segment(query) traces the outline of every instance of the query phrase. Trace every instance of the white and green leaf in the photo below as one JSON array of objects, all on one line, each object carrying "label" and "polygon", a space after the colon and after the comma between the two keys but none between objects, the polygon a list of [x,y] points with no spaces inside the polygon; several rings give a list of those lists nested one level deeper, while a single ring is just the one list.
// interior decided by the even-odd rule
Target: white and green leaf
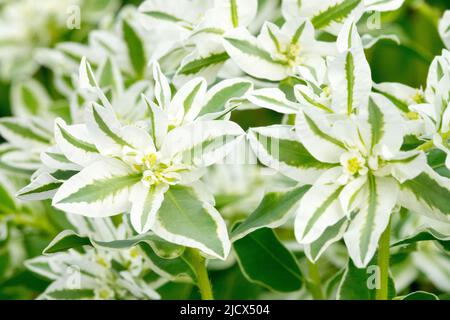
[{"label": "white and green leaf", "polygon": [[367,181],[363,191],[356,196],[361,197],[360,204],[356,210],[355,214],[344,236],[344,238],[349,254],[355,265],[359,268],[366,267],[372,258],[377,248],[379,238],[387,226],[393,209],[397,202],[398,188],[398,183],[392,178],[378,177],[368,174]]},{"label": "white and green leaf", "polygon": [[272,168],[293,179],[305,183],[312,183],[326,170],[333,167],[333,164],[323,163],[318,160],[306,149],[304,145],[300,143],[296,134],[291,126],[279,125],[274,126],[255,128],[250,129],[247,135],[251,148],[261,162],[265,165]]},{"label": "white and green leaf", "polygon": [[194,189],[186,186],[172,186],[165,194],[165,198],[157,214],[152,229],[155,234],[170,242],[189,247],[197,248],[206,254],[223,260],[227,257],[231,246],[224,220],[219,213],[210,203],[202,201],[198,198]]},{"label": "white and green leaf", "polygon": [[130,167],[119,160],[113,158],[95,162],[67,180],[59,189],[53,198],[52,205],[59,209],[72,213],[79,214],[90,217],[103,217],[115,215],[129,210],[130,206],[129,198],[131,190],[141,179],[143,175],[132,171]]}]

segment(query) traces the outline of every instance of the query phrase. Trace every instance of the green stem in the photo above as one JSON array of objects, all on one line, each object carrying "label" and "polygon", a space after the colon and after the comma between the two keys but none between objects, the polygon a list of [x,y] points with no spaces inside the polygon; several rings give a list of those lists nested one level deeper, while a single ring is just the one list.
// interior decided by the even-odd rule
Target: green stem
[{"label": "green stem", "polygon": [[417,150],[420,150],[425,152],[428,151],[434,147],[434,143],[433,140],[430,140],[417,147]]},{"label": "green stem", "polygon": [[380,275],[380,287],[376,291],[376,300],[388,300],[388,283],[389,271],[390,249],[390,241],[391,223],[389,222],[387,227],[381,236],[379,241],[378,248],[378,254],[377,258]]},{"label": "green stem", "polygon": [[192,264],[196,271],[197,275],[197,285],[200,291],[201,296],[203,300],[214,300],[210,281],[208,275],[205,260],[205,258],[201,256],[200,252],[196,249],[189,249],[192,259]]},{"label": "green stem", "polygon": [[321,284],[321,280],[317,264],[312,262],[307,259],[308,271],[310,286],[310,290],[312,295],[315,300],[322,300],[325,298],[324,297]]}]

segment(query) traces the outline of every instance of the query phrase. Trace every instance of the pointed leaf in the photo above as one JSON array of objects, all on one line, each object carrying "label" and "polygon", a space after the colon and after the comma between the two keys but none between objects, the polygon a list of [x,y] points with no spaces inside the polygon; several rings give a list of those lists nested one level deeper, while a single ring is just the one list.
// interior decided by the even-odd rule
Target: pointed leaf
[{"label": "pointed leaf", "polygon": [[253,232],[233,243],[233,247],[237,255],[238,261],[242,271],[248,280],[269,288],[269,289],[281,292],[290,292],[299,290],[302,286],[303,281],[300,269],[294,256],[280,241],[272,230],[265,228]]},{"label": "pointed leaf", "polygon": [[292,212],[298,204],[298,202],[310,187],[311,186],[301,186],[286,192],[272,192],[266,194],[257,208],[249,215],[247,219],[236,227],[232,232],[232,241],[235,241],[258,229],[266,227],[275,228],[283,224],[289,217]]},{"label": "pointed leaf", "polygon": [[228,255],[230,247],[226,226],[223,219],[214,207],[209,203],[201,201],[194,188],[183,186],[173,186],[165,193],[165,198],[156,216],[155,222],[152,228],[153,232],[162,238],[170,242],[199,249],[207,254],[224,260]]},{"label": "pointed leaf", "polygon": [[113,159],[109,159],[96,162],[82,170],[82,171],[73,176],[62,185],[54,196],[52,205],[59,209],[69,212],[92,217],[101,217],[110,216],[121,213],[128,210],[130,206],[129,199],[129,194],[132,187],[141,180],[142,175],[133,171],[130,167],[119,160]]}]

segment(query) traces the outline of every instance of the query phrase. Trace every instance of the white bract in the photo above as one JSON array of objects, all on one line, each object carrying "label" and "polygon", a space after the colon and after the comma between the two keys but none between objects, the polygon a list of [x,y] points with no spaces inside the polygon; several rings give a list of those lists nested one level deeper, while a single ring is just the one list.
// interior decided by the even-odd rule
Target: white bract
[{"label": "white bract", "polygon": [[[449,180],[435,173],[427,164],[423,151],[413,150],[406,152],[401,151],[404,136],[408,133],[406,120],[392,102],[381,94],[371,93],[370,70],[362,52],[362,46],[353,24],[347,23],[338,38],[338,48],[346,39],[349,47],[341,51],[332,63],[328,71],[331,90],[329,95],[314,94],[313,90],[305,86],[296,87],[300,103],[288,104],[272,95],[269,88],[250,94],[253,103],[284,113],[297,114],[295,127],[284,125],[250,129],[249,140],[261,162],[300,182],[314,185],[300,201],[300,206],[297,213],[295,229],[297,240],[307,246],[306,253],[311,260],[316,260],[330,244],[344,237],[350,255],[356,266],[363,267],[370,262],[375,252],[380,235],[387,226],[391,213],[400,205],[420,213],[447,221],[450,208],[448,201],[443,198],[431,200],[423,186],[449,194]],[[266,100],[260,97],[261,92],[266,93]]]},{"label": "white bract", "polygon": [[[425,142],[420,148],[428,150],[434,147],[440,149],[447,154],[449,153],[450,117],[450,52],[444,48],[441,55],[435,57],[431,63],[428,71],[426,87],[417,89],[400,83],[389,82],[374,84],[374,89],[392,101],[399,110],[408,121],[408,133],[417,136]],[[446,164],[450,169],[450,159],[448,156]],[[442,20],[441,24],[445,23],[445,17],[450,15],[447,13]]]},{"label": "white bract", "polygon": [[92,5],[92,1],[76,0],[43,0],[38,2],[31,0],[21,0],[3,4],[0,10],[0,77],[7,79],[15,79],[29,76],[33,74],[39,66],[39,61],[36,57],[36,49],[50,47],[66,35],[70,28],[79,30],[80,18],[80,12],[82,12],[84,25],[91,25],[101,17],[107,15],[117,7],[119,1],[111,1],[103,2],[99,5]]},{"label": "white bract", "polygon": [[[450,291],[450,279],[446,276],[450,266],[450,262],[444,248],[438,243],[431,241],[425,241],[419,243],[416,251],[412,252],[410,256],[406,259],[393,266],[392,271],[395,282],[396,288],[399,291],[403,290],[423,274],[425,275],[434,286],[445,292]],[[419,215],[410,213],[405,217],[398,217],[391,222],[399,228],[393,228],[398,231],[394,233],[395,241],[401,241],[426,230],[432,230],[432,233],[441,238],[446,239],[450,231],[450,225]]]},{"label": "white bract", "polygon": [[258,37],[254,37],[246,28],[237,28],[225,34],[224,41],[224,45],[227,52],[236,64],[245,72],[254,77],[264,79],[275,81],[281,80],[295,73],[297,66],[306,66],[313,69],[325,68],[325,63],[320,56],[328,54],[333,56],[334,50],[334,44],[316,41],[313,27],[309,20],[305,19],[292,19],[287,21],[281,28],[270,22],[265,23]]},{"label": "white bract", "polygon": [[357,21],[366,13],[392,11],[397,9],[403,4],[404,0],[388,0],[384,1],[370,0],[336,0],[308,1],[282,0],[282,12],[285,19],[298,18],[300,17],[309,18],[316,29],[324,30],[333,34],[338,34],[345,22],[351,19]]},{"label": "white bract", "polygon": [[[91,299],[100,300],[123,299],[160,299],[159,295],[155,290],[166,282],[157,276],[150,281],[143,278],[154,272],[143,256],[139,247],[122,250],[113,250],[99,247],[95,248],[84,247],[82,252],[72,249],[65,252],[60,252],[34,258],[25,262],[26,267],[31,271],[47,279],[52,282],[38,298],[47,300],[76,299]],[[92,219],[73,215],[67,217],[74,226],[79,236],[88,237],[94,236],[97,241],[119,241],[130,236],[124,224],[116,227],[109,218],[96,218]]]},{"label": "white bract", "polygon": [[[141,121],[134,124],[122,125],[104,95],[104,106],[94,102],[85,108],[85,124],[67,125],[61,118],[55,121],[55,146],[42,153],[42,159],[47,166],[38,171],[30,185],[19,191],[19,196],[25,199],[39,199],[52,198],[55,207],[68,212],[93,217],[104,217],[130,211],[132,225],[138,233],[144,233],[151,229],[163,238],[169,241],[199,248],[208,254],[224,258],[229,250],[229,242],[225,225],[218,212],[214,209],[212,199],[197,181],[203,173],[203,168],[216,162],[227,155],[239,141],[244,131],[235,123],[224,120],[211,120],[224,112],[228,101],[245,93],[252,85],[247,81],[235,79],[219,83],[207,92],[205,79],[195,78],[179,89],[172,99],[169,83],[155,62],[153,66],[156,104],[142,96],[148,108],[148,121]],[[80,69],[80,79],[86,88],[100,92],[90,66],[83,60]],[[193,215],[191,219],[200,219],[198,225],[186,220],[187,225],[172,221],[172,214],[180,219],[186,215]],[[58,169],[67,172],[69,179],[55,176]],[[210,120],[204,118],[216,111]],[[198,228],[204,228],[202,232],[193,232]],[[180,210],[177,216],[174,207]]]},{"label": "white bract", "polygon": [[[437,289],[448,290],[450,203],[450,18],[448,9],[436,25],[446,49],[431,61],[424,89],[393,82],[374,83],[372,79],[386,78],[384,70],[373,70],[391,65],[379,63],[379,45],[370,51],[373,59],[366,59],[365,50],[382,38],[402,42],[399,56],[427,61],[429,52],[400,31],[410,9],[398,10],[405,0],[145,0],[136,7],[125,2],[118,10],[116,1],[71,1],[81,9],[82,29],[68,31],[67,1],[43,0],[37,4],[28,0],[0,1],[0,77],[13,80],[4,87],[10,90],[11,116],[0,118],[0,133],[5,142],[0,145],[0,256],[9,277],[26,258],[23,231],[53,238],[40,256],[26,261],[28,269],[52,281],[39,299],[158,299],[181,289],[170,286],[158,289],[168,281],[187,282],[198,287],[202,298],[211,299],[213,290],[222,297],[237,290],[226,279],[244,276],[251,283],[238,283],[248,294],[269,297],[266,289],[278,292],[274,297],[390,299],[393,295],[389,267],[398,280],[397,288],[421,282],[418,273],[426,274]],[[415,14],[433,18],[435,11],[423,2],[407,2]],[[378,263],[380,288],[369,289],[370,265]],[[410,214],[435,221],[422,230],[408,219]],[[438,298],[432,294],[419,292],[407,297]],[[9,295],[0,274],[0,296]],[[326,290],[320,287],[320,276],[329,275]],[[388,256],[400,254],[409,268]],[[211,290],[207,269],[215,271]],[[38,201],[23,207],[21,200]],[[292,254],[293,242],[301,255]],[[16,202],[9,194],[18,189]],[[316,268],[320,257],[327,262]],[[246,135],[241,126],[250,127]]]},{"label": "white bract", "polygon": [[326,63],[320,59],[314,63],[315,67],[305,66],[300,65],[295,68],[299,78],[304,80],[305,84],[295,85],[293,89],[297,102],[289,101],[281,90],[276,88],[265,88],[253,91],[247,97],[250,102],[257,106],[270,109],[285,114],[296,114],[300,108],[314,109],[322,113],[348,115],[356,111],[359,107],[367,104],[368,94],[372,88],[371,71],[368,63],[365,57],[362,42],[357,32],[356,27],[351,20],[347,21],[338,36],[337,41],[330,49],[330,53],[326,55],[327,61]]},{"label": "white bract", "polygon": [[450,10],[446,10],[443,15],[443,16],[439,22],[439,31],[441,38],[448,50],[450,50]]},{"label": "white bract", "polygon": [[435,147],[443,151],[447,155],[445,165],[450,168],[450,134],[450,52],[444,49],[441,56],[436,57],[433,61],[430,67],[427,79],[427,85],[422,99],[419,104],[410,105],[410,109],[418,114],[423,121],[423,130],[420,137],[427,142],[420,148],[429,149]]},{"label": "white bract", "polygon": [[147,0],[140,7],[142,25],[147,29],[157,33],[163,33],[168,35],[164,44],[154,55],[152,59],[157,59],[165,72],[174,73],[174,83],[178,86],[197,76],[203,76],[209,83],[213,83],[217,75],[229,57],[222,44],[222,40],[225,33],[236,28],[249,26],[257,14],[257,0],[246,0],[184,1],[169,1]]}]

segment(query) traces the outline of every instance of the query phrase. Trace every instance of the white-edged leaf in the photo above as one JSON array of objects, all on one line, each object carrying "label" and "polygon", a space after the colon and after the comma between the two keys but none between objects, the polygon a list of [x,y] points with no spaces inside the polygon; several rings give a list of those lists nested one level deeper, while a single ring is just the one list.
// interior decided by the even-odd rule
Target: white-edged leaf
[{"label": "white-edged leaf", "polygon": [[91,241],[88,237],[84,237],[79,235],[72,230],[64,230],[57,235],[47,246],[43,251],[43,254],[46,255],[52,254],[57,252],[66,251],[73,248],[78,248],[87,245],[91,245]]},{"label": "white-edged leaf", "polygon": [[226,157],[233,149],[239,141],[239,138],[244,136],[244,131],[234,122],[223,120],[211,120],[207,121],[197,121],[181,127],[176,128],[169,132],[161,148],[161,154],[165,157],[171,158],[176,156],[180,156],[184,159],[184,163],[191,163],[201,166],[208,166]]},{"label": "white-edged leaf", "polygon": [[248,92],[253,89],[253,84],[251,81],[243,79],[227,79],[220,82],[215,85],[207,92],[204,103],[198,116],[202,116],[209,113],[216,113],[225,110],[228,102],[232,99],[243,97]]},{"label": "white-edged leaf", "polygon": [[[343,42],[348,41],[356,42],[356,45],[340,53],[331,64],[329,68],[329,78],[331,89],[333,93],[332,100],[334,109],[341,113],[351,114],[355,109],[366,106],[368,102],[368,97],[372,87],[371,71],[368,63],[365,57],[364,52],[359,37],[356,33],[357,40],[342,40]],[[351,23],[351,27],[356,31],[356,26]],[[351,30],[349,36],[353,37],[354,34]]]},{"label": "white-edged leaf", "polygon": [[91,217],[103,217],[115,215],[130,210],[129,196],[132,188],[142,177],[142,175],[132,171],[130,167],[119,160],[113,159],[105,159],[92,164],[73,176],[63,184],[55,195],[53,199],[52,205],[59,209],[72,213],[80,214]]},{"label": "white-edged leaf", "polygon": [[225,223],[219,212],[209,203],[200,200],[196,193],[195,189],[185,186],[172,186],[165,194],[165,198],[156,216],[152,229],[155,234],[170,242],[199,249],[206,254],[224,260],[228,255],[231,245],[228,235]]},{"label": "white-edged leaf", "polygon": [[17,116],[21,117],[34,116],[45,115],[48,111],[50,104],[50,99],[44,87],[40,83],[33,79],[28,80],[23,82],[13,84],[11,90],[12,108],[12,112]]},{"label": "white-edged leaf", "polygon": [[33,200],[40,200],[51,199],[54,195],[63,182],[55,178],[47,173],[43,173],[40,175],[29,184],[16,193],[16,195],[19,199],[28,201]]},{"label": "white-edged leaf", "polygon": [[450,179],[441,176],[428,167],[426,170],[413,179],[408,180],[401,184],[401,188],[399,196],[399,204],[419,214],[423,214],[435,219],[441,220],[447,222],[450,220]]},{"label": "white-edged leaf", "polygon": [[279,89],[275,88],[265,88],[252,91],[250,95],[249,93],[246,98],[252,103],[259,107],[269,109],[280,113],[287,114],[294,114],[298,112],[300,108],[298,104],[292,102],[287,99],[285,94]]},{"label": "white-edged leaf", "polygon": [[302,143],[315,158],[323,162],[330,163],[338,163],[341,155],[346,151],[346,146],[335,136],[333,134],[331,125],[323,115],[316,112],[310,112],[303,110],[297,114],[296,121],[296,132],[299,139]]},{"label": "white-edged leaf", "polygon": [[140,234],[144,233],[150,230],[153,224],[156,214],[164,199],[164,193],[168,190],[169,186],[164,184],[155,185],[148,187],[141,183],[136,187],[130,196],[130,200],[132,204],[130,214],[131,223],[134,229]]},{"label": "white-edged leaf", "polygon": [[296,134],[291,126],[279,125],[274,126],[255,128],[250,129],[247,136],[252,149],[260,161],[265,165],[272,168],[293,179],[305,183],[312,183],[327,169],[334,166],[331,164],[323,163],[314,158],[304,146],[299,142]]},{"label": "white-edged leaf", "polygon": [[147,59],[145,50],[145,46],[138,32],[136,31],[134,26],[124,19],[122,22],[122,26],[123,38],[126,44],[128,55],[129,60],[134,70],[135,74],[137,78],[142,78],[145,72],[147,64]]},{"label": "white-edged leaf", "polygon": [[144,95],[142,95],[142,99],[143,99],[149,111],[150,125],[150,134],[152,137],[155,145],[158,149],[161,146],[167,133],[169,122],[167,115],[162,109]]},{"label": "white-edged leaf", "polygon": [[86,107],[85,115],[87,128],[89,132],[90,136],[100,153],[109,155],[118,153],[124,146],[133,147],[128,141],[124,140],[121,134],[121,126],[114,113],[111,108],[104,107],[96,103],[92,103]]},{"label": "white-edged leaf", "polygon": [[183,122],[189,122],[193,120],[197,116],[200,111],[201,105],[205,96],[207,87],[206,81],[202,78],[194,78],[182,86],[177,92],[174,96],[171,102],[170,106],[167,111],[169,117],[175,125],[179,125]]},{"label": "white-edged leaf", "polygon": [[348,226],[348,222],[347,218],[344,218],[339,221],[333,225],[327,227],[320,237],[310,244],[306,244],[304,248],[305,254],[310,261],[316,262],[325,251],[330,246],[334,243],[342,239],[342,237]]},{"label": "white-edged leaf", "polygon": [[99,154],[97,148],[91,138],[85,125],[80,124],[76,125],[67,125],[63,119],[59,118],[55,120],[55,125],[54,130],[56,143],[67,159],[84,167],[99,159]]},{"label": "white-edged leaf", "polygon": [[379,238],[387,226],[393,209],[397,202],[398,188],[398,184],[393,178],[377,177],[369,174],[364,189],[357,197],[362,197],[355,216],[352,220],[344,236],[344,239],[351,258],[356,266],[360,268],[366,267],[372,258],[377,248]]},{"label": "white-edged leaf", "polygon": [[297,210],[295,222],[295,235],[298,242],[304,244],[309,244],[317,240],[324,232],[327,228],[335,224],[343,218],[346,215],[340,206],[339,195],[343,188],[340,184],[314,184],[303,197],[300,202],[300,206]]},{"label": "white-edged leaf", "polygon": [[365,6],[364,8],[365,1],[359,0],[326,0],[310,2],[291,0],[283,0],[282,5],[282,10],[283,16],[286,20],[301,17],[306,17],[310,18],[312,23],[316,29],[324,30],[335,35],[338,34],[344,22],[351,19],[357,21],[364,12]]},{"label": "white-edged leaf", "polygon": [[164,110],[166,110],[170,104],[172,95],[171,96],[171,91],[169,83],[166,77],[162,72],[158,62],[154,61],[152,67],[153,73],[153,77],[155,84],[154,90],[154,94],[159,106]]},{"label": "white-edged leaf", "polygon": [[286,63],[273,59],[270,53],[259,46],[255,38],[251,35],[247,29],[243,28],[238,28],[226,34],[224,39],[223,44],[227,52],[236,64],[245,72],[254,77],[264,79],[275,81],[281,80],[287,77],[289,72],[289,67]]},{"label": "white-edged leaf", "polygon": [[49,145],[51,138],[50,134],[44,132],[35,126],[28,120],[21,119],[17,118],[5,117],[0,119],[0,135],[5,139],[14,144],[25,148],[28,147],[40,147]]},{"label": "white-edged leaf", "polygon": [[216,77],[218,72],[225,62],[229,59],[229,55],[225,52],[220,52],[213,51],[205,54],[201,54],[197,51],[194,51],[184,58],[175,74],[174,81],[178,86],[182,85],[191,79],[195,77],[201,77],[205,78],[208,83],[213,83]]}]

